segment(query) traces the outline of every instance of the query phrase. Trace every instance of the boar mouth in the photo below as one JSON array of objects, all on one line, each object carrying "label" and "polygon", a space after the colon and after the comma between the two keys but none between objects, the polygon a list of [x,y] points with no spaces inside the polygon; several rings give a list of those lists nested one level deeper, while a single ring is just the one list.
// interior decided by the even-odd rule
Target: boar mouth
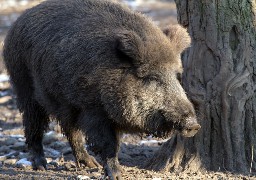
[{"label": "boar mouth", "polygon": [[170,122],[168,122],[162,111],[163,110],[158,110],[153,113],[149,115],[148,115],[146,123],[146,133],[149,134],[153,135],[155,137],[161,138],[165,138],[169,137],[173,134],[174,130],[174,123]]},{"label": "boar mouth", "polygon": [[184,123],[178,122],[180,123],[175,123],[174,128],[175,126],[175,129],[179,131],[180,134],[184,137],[192,137],[198,132],[201,127],[198,123],[197,123],[195,118],[190,117],[186,119]]},{"label": "boar mouth", "polygon": [[154,135],[156,137],[164,138],[168,137],[173,134],[175,130],[179,130],[177,131],[184,137],[192,137],[198,132],[201,127],[197,122],[196,118],[194,117],[188,117],[181,121],[174,121],[168,120],[162,110],[157,110],[159,111],[156,111],[148,117],[148,120],[146,125],[147,133],[150,134]]}]

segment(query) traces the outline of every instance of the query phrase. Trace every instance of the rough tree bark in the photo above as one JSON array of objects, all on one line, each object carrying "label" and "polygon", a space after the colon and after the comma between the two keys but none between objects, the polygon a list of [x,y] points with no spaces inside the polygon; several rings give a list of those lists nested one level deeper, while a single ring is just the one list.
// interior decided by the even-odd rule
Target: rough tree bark
[{"label": "rough tree bark", "polygon": [[183,139],[177,135],[164,144],[147,165],[147,167],[157,170],[190,170],[194,171],[200,168],[205,168],[211,170],[225,170],[239,172],[256,172],[256,97],[255,93],[256,89],[256,43],[255,0],[176,0],[178,15],[178,22],[185,27],[187,27],[192,39],[192,44],[190,49],[184,53],[183,60],[184,70],[183,85],[192,101],[197,109],[199,121],[202,127],[199,133],[193,138],[187,139]]}]

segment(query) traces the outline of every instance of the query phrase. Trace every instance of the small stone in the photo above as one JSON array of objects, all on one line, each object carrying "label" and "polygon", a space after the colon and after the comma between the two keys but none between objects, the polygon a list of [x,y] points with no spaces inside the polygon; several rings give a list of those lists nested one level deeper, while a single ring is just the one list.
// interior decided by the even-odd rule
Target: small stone
[{"label": "small stone", "polygon": [[19,160],[20,159],[28,158],[29,157],[29,153],[26,153],[20,152],[18,156]]},{"label": "small stone", "polygon": [[70,161],[70,162],[65,163],[64,165],[67,170],[73,170],[71,169],[76,168],[76,164],[75,163]]},{"label": "small stone", "polygon": [[19,168],[27,169],[28,168],[32,168],[32,163],[31,162],[26,159],[28,158],[22,158],[24,159],[20,159],[20,160],[16,162],[16,166]]},{"label": "small stone", "polygon": [[49,163],[49,164],[54,166],[55,167],[56,167],[60,164],[55,160],[50,162]]},{"label": "small stone", "polygon": [[0,82],[3,83],[1,82],[5,82],[9,81],[10,78],[9,77],[7,74],[0,74]]},{"label": "small stone", "polygon": [[19,132],[23,131],[22,128],[17,128],[10,130],[9,133],[15,133],[14,135],[10,135],[11,138],[25,138],[24,135],[20,134],[15,134],[17,133],[21,133]]},{"label": "small stone", "polygon": [[127,159],[131,159],[131,156],[127,154],[123,153],[119,153],[118,156],[118,158],[123,160]]},{"label": "small stone", "polygon": [[4,162],[4,164],[13,165],[17,162],[17,159],[6,159]]},{"label": "small stone", "polygon": [[19,140],[17,141],[24,142],[27,140],[23,137],[17,139]]},{"label": "small stone", "polygon": [[53,142],[58,141],[57,133],[55,131],[51,131],[47,133],[46,133],[43,139],[43,143],[45,144],[49,144]]},{"label": "small stone", "polygon": [[0,152],[4,152],[5,153],[10,151],[10,148],[8,146],[4,145],[0,147]]},{"label": "small stone", "polygon": [[90,180],[90,177],[82,175],[78,175],[77,178],[79,180]]},{"label": "small stone", "polygon": [[6,138],[0,137],[0,147],[5,145],[5,142]]},{"label": "small stone", "polygon": [[6,96],[10,93],[8,91],[0,91],[0,97]]},{"label": "small stone", "polygon": [[51,169],[55,169],[57,167],[51,164],[47,164],[47,170]]},{"label": "small stone", "polygon": [[5,140],[5,145],[7,145],[7,146],[15,144],[17,141],[15,138],[9,138]]},{"label": "small stone", "polygon": [[60,141],[56,141],[52,143],[51,143],[50,147],[54,149],[62,149],[66,147],[68,145],[64,142]]},{"label": "small stone", "polygon": [[63,166],[59,166],[55,168],[57,169],[55,170],[60,171],[65,170],[65,167]]},{"label": "small stone", "polygon": [[101,173],[97,172],[92,172],[91,175],[97,179],[102,175]]},{"label": "small stone", "polygon": [[4,161],[8,158],[5,156],[0,156],[0,162],[3,161]]},{"label": "small stone", "polygon": [[52,162],[52,158],[46,158],[47,163],[48,163]]},{"label": "small stone", "polygon": [[67,163],[65,163],[64,166],[66,170],[71,170],[72,168],[71,164]]},{"label": "small stone", "polygon": [[10,97],[12,96],[3,96],[5,97],[1,97],[0,100],[0,104],[2,104],[6,103],[13,98]]},{"label": "small stone", "polygon": [[72,149],[69,147],[62,149],[62,154],[64,155],[71,154],[72,153]]},{"label": "small stone", "polygon": [[15,151],[11,151],[10,153],[4,155],[7,159],[10,158],[17,156],[19,153]]},{"label": "small stone", "polygon": [[51,148],[45,148],[45,153],[49,156],[53,158],[56,158],[60,156],[62,154],[60,152],[55,150]]},{"label": "small stone", "polygon": [[0,89],[2,90],[6,90],[11,88],[10,83],[6,82],[1,82],[0,85]]},{"label": "small stone", "polygon": [[17,150],[21,150],[25,149],[25,142],[16,142],[16,144],[15,142],[13,146],[11,146],[12,149]]}]

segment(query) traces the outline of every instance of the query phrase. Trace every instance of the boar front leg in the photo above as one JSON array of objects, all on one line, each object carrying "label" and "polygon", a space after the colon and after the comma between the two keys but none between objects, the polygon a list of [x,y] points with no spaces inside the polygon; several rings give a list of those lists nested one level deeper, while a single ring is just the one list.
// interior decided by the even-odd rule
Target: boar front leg
[{"label": "boar front leg", "polygon": [[[120,140],[119,136],[117,132],[111,128],[106,128],[106,126],[105,125],[104,133],[105,135],[101,136],[102,140],[97,141],[96,147],[97,146],[99,146],[101,150],[101,157],[103,161],[104,165],[105,176],[107,176],[111,179],[115,180],[117,179],[118,180],[122,179],[121,176],[122,169],[121,168],[119,164],[118,158],[118,154],[120,142]],[[103,137],[105,138],[103,140],[102,136]]]},{"label": "boar front leg", "polygon": [[109,179],[114,180],[118,180],[122,179],[121,176],[121,171],[122,171],[118,161],[118,154],[120,142],[120,136],[119,132],[115,129],[113,124],[111,122],[107,117],[108,116],[104,113],[94,112],[84,112],[78,123],[81,128],[82,126],[82,128],[86,135],[88,142],[89,146],[95,153],[99,153],[102,159],[105,173],[105,175],[109,177]]},{"label": "boar front leg", "polygon": [[83,164],[86,166],[91,168],[100,167],[100,164],[96,161],[94,157],[90,156],[84,147],[83,140],[82,138],[84,137],[81,132],[81,131],[72,128],[72,129],[65,130],[65,135],[66,133],[67,139],[68,139],[73,152],[74,157],[75,155],[76,162],[78,167],[81,167],[81,164]]}]

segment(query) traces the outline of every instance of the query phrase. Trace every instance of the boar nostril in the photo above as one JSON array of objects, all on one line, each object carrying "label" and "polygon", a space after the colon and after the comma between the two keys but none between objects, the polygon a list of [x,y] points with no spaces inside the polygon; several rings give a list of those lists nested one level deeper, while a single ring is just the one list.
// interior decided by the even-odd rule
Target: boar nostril
[{"label": "boar nostril", "polygon": [[159,111],[158,109],[158,113],[162,115],[163,117],[165,113],[164,111],[160,109]]},{"label": "boar nostril", "polygon": [[185,137],[191,137],[195,135],[199,130],[201,127],[199,124],[195,123],[196,124],[192,124],[188,126],[184,129],[181,131],[181,134]]},{"label": "boar nostril", "polygon": [[194,124],[190,126],[186,129],[189,131],[197,131],[202,127],[198,124]]}]

